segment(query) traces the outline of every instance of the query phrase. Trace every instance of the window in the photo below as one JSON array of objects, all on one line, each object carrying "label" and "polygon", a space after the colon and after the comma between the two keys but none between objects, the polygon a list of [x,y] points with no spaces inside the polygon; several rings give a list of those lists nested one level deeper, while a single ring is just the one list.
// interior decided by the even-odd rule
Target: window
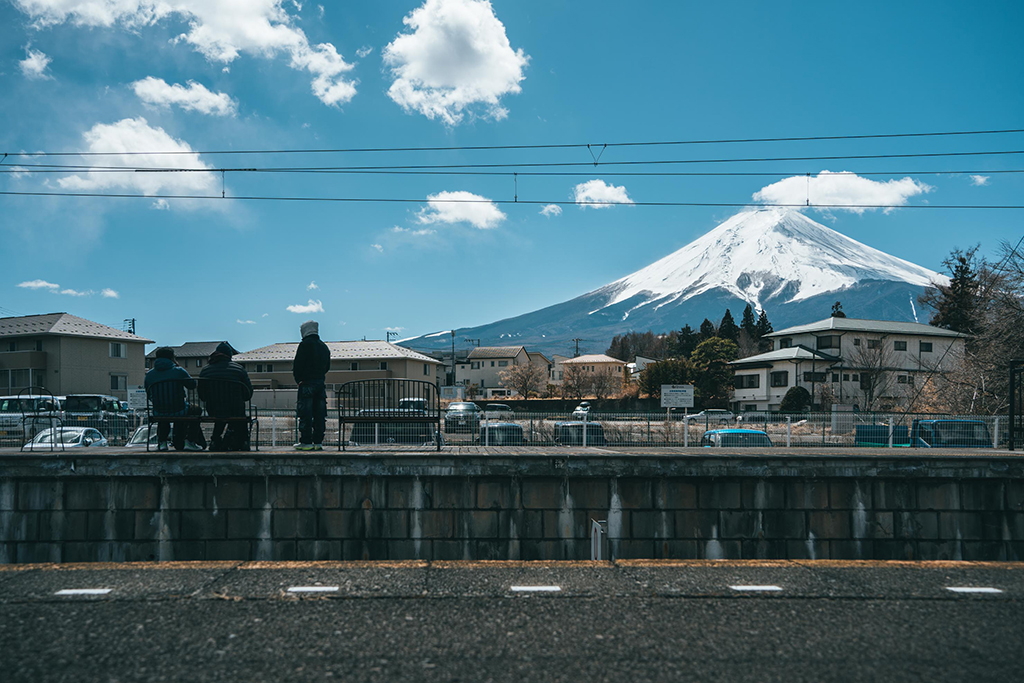
[{"label": "window", "polygon": [[8,351],[13,352],[17,350],[17,342],[15,341],[11,341],[9,342],[8,343]]},{"label": "window", "polygon": [[850,381],[850,374],[848,373],[843,373],[843,381],[845,382]]},{"label": "window", "polygon": [[196,360],[196,366],[198,367],[202,367],[203,363],[203,359],[200,358]]},{"label": "window", "polygon": [[744,412],[752,412],[757,410],[757,404],[748,404],[744,405]]},{"label": "window", "polygon": [[840,374],[838,373],[832,373],[832,383],[836,383],[840,381]]},{"label": "window", "polygon": [[493,361],[490,361],[490,367],[494,367],[495,365],[495,361],[491,360]]},{"label": "window", "polygon": [[792,345],[792,338],[784,338],[780,340],[779,348],[781,349],[790,348]]},{"label": "window", "polygon": [[826,382],[826,373],[822,372],[804,372],[803,377],[803,381],[809,383],[822,382]]},{"label": "window", "polygon": [[388,370],[388,365],[387,361],[380,361],[379,366],[379,370],[385,371]]},{"label": "window", "polygon": [[621,367],[623,366],[617,366],[617,372],[621,373],[623,368]]},{"label": "window", "polygon": [[127,375],[110,375],[110,391],[126,391],[127,387]]},{"label": "window", "polygon": [[480,369],[480,362],[478,361],[473,361],[471,367],[475,370]]},{"label": "window", "polygon": [[825,336],[817,337],[817,349],[825,349],[840,348],[840,336],[836,335]]},{"label": "window", "polygon": [[39,352],[43,351],[43,341],[41,340],[36,340],[35,343],[35,350]]},{"label": "window", "polygon": [[353,371],[358,371],[359,369],[359,363],[356,361],[352,361],[354,362],[350,362],[350,370]]},{"label": "window", "polygon": [[423,372],[424,376],[429,376],[429,365],[425,363],[423,365]]},{"label": "window", "polygon": [[30,386],[30,369],[18,369],[10,371],[10,389],[18,389]]},{"label": "window", "polygon": [[255,368],[255,372],[260,373],[264,372],[263,371],[263,364],[256,364]]},{"label": "window", "polygon": [[771,372],[770,378],[772,387],[784,387],[788,386],[788,371]]},{"label": "window", "polygon": [[266,372],[270,373],[274,371],[274,367],[273,364],[266,364],[265,369]]},{"label": "window", "polygon": [[507,367],[508,365],[508,361],[506,360],[501,360],[499,361],[498,362],[498,367]]},{"label": "window", "polygon": [[911,375],[901,375],[897,377],[897,384],[903,384],[914,385],[914,377]]},{"label": "window", "polygon": [[859,338],[854,338],[853,341],[853,345],[856,346],[860,346],[861,344],[861,339]]},{"label": "window", "polygon": [[851,375],[851,380],[855,382],[860,381],[860,375],[857,373],[855,373]]},{"label": "window", "polygon": [[907,351],[907,341],[894,341],[894,351]]},{"label": "window", "polygon": [[925,342],[921,341],[923,342],[919,342],[919,353],[931,353],[933,350],[933,344],[930,342]]},{"label": "window", "polygon": [[734,379],[734,388],[739,389],[759,388],[759,375],[737,375]]},{"label": "window", "polygon": [[869,350],[874,349],[880,349],[880,339],[867,339],[867,347]]},{"label": "window", "polygon": [[114,358],[126,358],[127,356],[125,344],[114,342],[109,343],[109,357]]}]

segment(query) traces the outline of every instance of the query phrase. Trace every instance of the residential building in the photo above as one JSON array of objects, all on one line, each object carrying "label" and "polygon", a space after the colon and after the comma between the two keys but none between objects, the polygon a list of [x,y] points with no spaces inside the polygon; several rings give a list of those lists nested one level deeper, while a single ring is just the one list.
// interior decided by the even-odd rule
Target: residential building
[{"label": "residential building", "polygon": [[552,355],[552,366],[549,378],[549,383],[559,387],[562,382],[564,371],[562,365],[565,361],[570,359],[570,357],[557,354]]},{"label": "residential building", "polygon": [[479,347],[472,349],[464,362],[460,362],[457,367],[457,381],[472,392],[479,393],[486,397],[509,396],[515,393],[505,387],[501,379],[501,373],[516,365],[530,363],[542,368],[544,378],[550,377],[552,362],[540,352],[530,352],[524,346]]},{"label": "residential building", "polygon": [[827,318],[818,322],[788,328],[765,335],[771,341],[771,351],[730,362],[734,372],[734,392],[732,406],[736,411],[777,410],[787,391],[794,386],[806,387],[817,405],[826,397],[828,403],[854,406],[862,410],[887,410],[907,405],[928,375],[948,371],[963,352],[965,335],[948,330],[918,323],[846,318]]},{"label": "residential building", "polygon": [[143,384],[145,372],[145,345],[154,342],[143,337],[63,312],[47,314],[0,318],[0,394],[13,394],[31,386],[42,386],[54,395],[85,393],[107,394],[126,400],[128,387]]},{"label": "residential building", "polygon": [[622,384],[626,379],[626,362],[617,359],[604,354],[586,354],[574,358],[566,359],[561,362],[560,374],[563,379],[566,366],[580,366],[587,375],[595,375],[607,371]]},{"label": "residential building", "polygon": [[[325,342],[331,353],[331,368],[326,377],[330,390],[348,381],[371,379],[408,379],[423,380],[439,386],[443,379],[443,364],[437,359],[385,341],[373,340],[369,341],[353,341]],[[233,360],[245,366],[255,389],[292,389],[296,387],[292,372],[292,366],[298,342],[274,344],[236,355]]]},{"label": "residential building", "polygon": [[[192,375],[196,375],[206,363],[209,357],[221,343],[228,343],[224,341],[204,341],[202,342],[187,342],[179,346],[172,346],[177,364],[184,368]],[[146,368],[152,368],[156,357],[155,348],[146,355]],[[233,354],[237,355],[239,352],[232,347]]]}]

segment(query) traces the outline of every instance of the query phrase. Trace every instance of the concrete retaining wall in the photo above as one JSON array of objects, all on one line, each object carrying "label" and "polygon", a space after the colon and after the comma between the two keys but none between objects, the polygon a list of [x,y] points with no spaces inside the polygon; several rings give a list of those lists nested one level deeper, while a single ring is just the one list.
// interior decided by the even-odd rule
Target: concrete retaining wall
[{"label": "concrete retaining wall", "polygon": [[247,454],[242,457],[37,457],[0,457],[0,562],[262,559],[590,559],[591,519],[607,520],[609,550],[613,558],[784,558],[1021,560],[1024,556],[1024,458],[1008,456],[901,458],[857,455],[787,456],[572,455],[561,452],[552,455],[486,456],[360,455],[308,457]]}]

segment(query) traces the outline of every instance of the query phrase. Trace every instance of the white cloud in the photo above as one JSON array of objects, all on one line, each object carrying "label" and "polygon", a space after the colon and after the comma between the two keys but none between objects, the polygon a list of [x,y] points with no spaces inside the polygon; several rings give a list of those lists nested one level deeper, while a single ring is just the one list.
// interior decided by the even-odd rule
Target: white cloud
[{"label": "white cloud", "polygon": [[150,207],[156,210],[170,210],[170,205],[168,201],[164,199],[156,199]]},{"label": "white cloud", "polygon": [[375,243],[371,244],[370,243],[370,247],[376,250],[381,253],[383,253],[384,249],[382,245]]},{"label": "white cloud", "polygon": [[[86,191],[116,188],[134,190],[146,195],[155,195],[165,190],[177,193],[210,193],[219,183],[212,173],[193,172],[171,173],[164,172],[148,173],[117,173],[87,172],[82,175],[67,176],[58,180],[60,186],[67,190]],[[124,119],[112,124],[97,124],[83,134],[88,151],[110,153],[164,151],[192,152],[192,148],[184,141],[174,139],[161,128],[150,127],[143,117]],[[170,155],[148,154],[135,155],[123,154],[103,157],[104,165],[205,169],[209,167],[201,161],[196,153]],[[157,202],[154,208],[165,208]]]},{"label": "white cloud", "polygon": [[[752,195],[755,201],[772,204],[804,205],[809,201],[812,208],[816,205],[874,205],[897,206],[905,205],[910,197],[932,191],[933,187],[908,177],[883,181],[876,181],[849,173],[836,173],[824,170],[816,176],[794,176],[766,186]],[[833,208],[826,211],[841,210],[861,214],[870,209],[858,208]],[[888,214],[892,209],[888,208],[883,211]]]},{"label": "white cloud", "polygon": [[402,22],[413,32],[400,34],[383,49],[382,57],[395,79],[388,91],[389,97],[407,111],[419,112],[430,119],[440,119],[448,125],[457,125],[467,111],[474,112],[474,105],[481,105],[485,115],[500,121],[509,113],[499,103],[502,96],[521,92],[520,82],[525,78],[523,71],[530,58],[520,49],[512,50],[502,22],[495,16],[491,3],[485,0],[428,0],[405,17]]},{"label": "white cloud", "polygon": [[101,290],[101,296],[105,298],[109,298],[118,299],[120,298],[119,292],[110,288],[105,288]]},{"label": "white cloud", "polygon": [[109,28],[116,25],[135,31],[142,27],[151,26],[166,18],[187,22],[190,29],[172,41],[189,43],[209,61],[226,65],[238,58],[241,53],[268,58],[283,54],[290,57],[289,65],[294,69],[307,71],[313,76],[312,91],[321,101],[329,105],[340,105],[350,100],[356,93],[355,82],[344,77],[354,66],[345,61],[330,42],[311,45],[305,33],[295,25],[295,18],[284,8],[282,0],[13,0],[16,6],[34,20],[34,26],[42,28],[67,22],[80,26]]},{"label": "white cloud", "polygon": [[253,325],[257,323],[256,322],[252,320],[248,320],[236,319],[237,324],[249,325]]},{"label": "white cloud", "polygon": [[404,330],[405,328],[400,326],[396,326],[394,327],[387,327],[386,326],[385,331],[390,332],[400,332]]},{"label": "white cloud", "polygon": [[[573,200],[584,208],[610,208],[615,204],[631,204],[635,202],[628,196],[625,186],[608,185],[602,179],[594,179],[575,186],[573,193]],[[598,202],[598,204],[588,204],[588,202]]]},{"label": "white cloud", "polygon": [[41,51],[33,49],[29,46],[26,46],[26,58],[18,62],[23,75],[27,78],[32,79],[51,79],[52,77],[46,71],[52,59]]},{"label": "white cloud", "polygon": [[235,115],[237,105],[227,93],[214,93],[201,84],[189,80],[186,87],[179,84],[169,84],[163,80],[151,76],[131,84],[136,95],[145,103],[157,106],[168,107],[173,104],[187,111],[197,111],[204,114],[222,116]]},{"label": "white cloud", "polygon": [[18,284],[17,287],[38,290],[38,289],[59,290],[60,285],[43,280],[38,279],[36,280],[26,281]]},{"label": "white cloud", "polygon": [[562,214],[562,208],[558,205],[554,204],[545,205],[540,211],[540,214],[548,217],[553,216],[558,216]]},{"label": "white cloud", "polygon": [[267,317],[271,314],[267,313],[265,313],[260,317],[265,318]]},{"label": "white cloud", "polygon": [[427,197],[429,206],[422,209],[417,215],[417,220],[423,224],[467,222],[479,229],[491,229],[507,218],[490,199],[464,191],[444,191]]},{"label": "white cloud", "polygon": [[307,304],[290,305],[285,309],[294,313],[305,313],[324,312],[322,302],[318,300],[309,299]]},{"label": "white cloud", "polygon": [[436,234],[436,230],[428,228],[417,229],[405,228],[398,226],[392,227],[392,232],[398,234],[403,234],[411,236],[427,236]]},{"label": "white cloud", "polygon": [[976,175],[970,175],[972,185],[977,186],[984,186],[989,184],[990,176]]},{"label": "white cloud", "polygon": [[364,58],[373,52],[373,48],[369,46],[360,47],[356,52],[357,57],[361,59]]},{"label": "white cloud", "polygon": [[314,290],[318,290],[321,288],[314,282],[316,281],[311,281],[307,287],[307,291]]},{"label": "white cloud", "polygon": [[69,288],[63,289],[58,292],[62,295],[66,295],[76,297],[90,296],[95,293],[91,290],[81,291]]}]

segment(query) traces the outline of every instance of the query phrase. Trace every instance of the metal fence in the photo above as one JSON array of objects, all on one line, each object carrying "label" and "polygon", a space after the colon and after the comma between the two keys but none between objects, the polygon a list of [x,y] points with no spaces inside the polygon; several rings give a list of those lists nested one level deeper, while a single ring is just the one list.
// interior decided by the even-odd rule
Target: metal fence
[{"label": "metal fence", "polygon": [[[1006,448],[1009,436],[1008,416],[949,415],[885,413],[764,413],[721,419],[673,414],[667,420],[665,412],[593,413],[586,420],[589,428],[582,430],[580,420],[569,413],[535,412],[493,414],[481,413],[479,419],[461,427],[446,426],[441,419],[441,436],[445,446],[479,445],[492,447],[582,445],[620,447],[682,447],[752,445],[732,442],[722,430],[754,430],[766,434],[773,447],[846,447],[917,448],[938,447],[965,448]],[[294,410],[261,410],[259,414],[259,447],[287,447],[299,440]],[[135,415],[114,433],[105,433],[103,425],[77,420],[66,425],[98,428],[108,439],[111,446],[123,446],[136,427],[144,423],[144,416]],[[341,425],[337,411],[329,411],[324,446],[339,446],[343,428],[346,445],[352,442],[352,424]],[[368,443],[360,440],[359,449],[423,450],[423,444]],[[20,434],[0,434],[0,447],[19,447],[26,439]],[[711,443],[710,435],[717,432],[725,437]],[[212,425],[203,425],[208,437]]]}]

